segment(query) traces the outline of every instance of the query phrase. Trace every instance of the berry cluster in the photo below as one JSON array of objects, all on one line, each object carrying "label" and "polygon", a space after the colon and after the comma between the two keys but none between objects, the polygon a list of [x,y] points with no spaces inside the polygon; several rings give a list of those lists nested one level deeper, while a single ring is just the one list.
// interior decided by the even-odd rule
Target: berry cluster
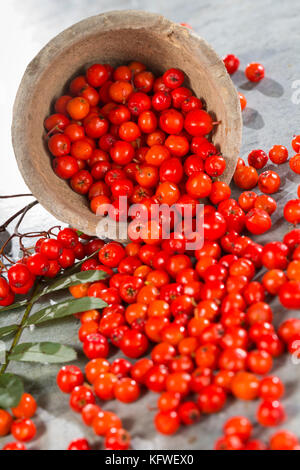
[{"label": "berry cluster", "polygon": [[[127,361],[123,360],[115,360],[111,366],[107,360],[98,358],[88,363],[85,370],[86,378],[91,384],[94,384],[94,390],[88,385],[84,385],[84,375],[78,367],[74,366],[64,366],[57,375],[57,384],[62,392],[70,394],[70,406],[74,412],[80,413],[84,424],[93,428],[95,435],[105,437],[105,448],[108,450],[125,450],[129,448],[130,442],[130,435],[122,426],[122,421],[115,413],[102,410],[96,403],[95,395],[102,398],[103,400],[107,400],[113,397],[113,387],[118,378],[112,372],[121,374],[121,371],[125,369]],[[68,450],[88,450],[90,447],[86,439],[78,439],[70,443]],[[125,388],[119,387],[120,396],[126,394]],[[99,385],[94,382],[98,381]]]},{"label": "berry cluster", "polygon": [[[83,350],[89,361],[85,373],[96,397],[103,401],[115,399],[127,403],[138,400],[142,386],[153,392],[160,393],[155,424],[158,431],[168,435],[176,432],[181,424],[191,424],[199,420],[201,414],[218,412],[224,407],[228,393],[242,400],[262,399],[257,411],[257,420],[263,426],[276,426],[285,419],[285,412],[279,400],[285,391],[279,377],[269,376],[260,379],[256,376],[268,374],[272,368],[274,358],[282,354],[286,343],[291,353],[296,353],[292,346],[300,336],[300,321],[294,318],[283,322],[276,333],[273,323],[272,309],[265,300],[266,294],[275,294],[275,284],[272,278],[272,270],[268,271],[260,282],[251,280],[263,264],[269,268],[276,258],[288,260],[286,251],[280,258],[279,242],[272,242],[262,247],[245,236],[230,232],[216,240],[206,239],[203,247],[187,256],[183,244],[173,240],[165,240],[159,245],[131,242],[125,247],[115,241],[104,245],[95,257],[87,261],[88,269],[104,269],[108,275],[107,280],[70,287],[70,291],[74,297],[89,296],[99,297],[109,305],[100,313],[97,309],[80,314],[81,325],[78,336],[83,345]],[[126,359],[117,359],[110,365],[107,361],[110,342],[129,358],[136,359],[146,354],[151,343],[151,359],[141,358],[134,365]],[[290,240],[289,254],[295,249],[295,237],[300,235],[300,230],[295,229],[285,237]]]},{"label": "berry cluster", "polygon": [[22,259],[8,269],[7,274],[7,279],[2,276],[0,278],[0,306],[7,306],[13,304],[15,298],[15,294],[20,294],[25,295],[31,290],[35,282],[37,276],[43,276],[46,278],[54,278],[59,274],[61,270],[66,269],[74,265],[76,259],[81,260],[90,253],[96,251],[97,241],[90,243],[90,245],[85,245],[81,242],[75,230],[68,228],[58,231],[57,237],[39,238],[35,246],[35,250],[34,254],[26,253]]},{"label": "berry cluster", "polygon": [[[224,436],[217,440],[215,447],[216,450],[267,450],[268,447],[260,440],[250,440],[253,429],[251,422],[245,416],[235,416],[226,421],[223,428]],[[269,441],[269,450],[299,450],[299,442],[297,437],[293,433],[283,430],[279,431],[272,435]]]},{"label": "berry cluster", "polygon": [[[245,75],[248,80],[252,82],[258,82],[264,78],[265,74],[265,70],[262,64],[255,62],[247,64],[245,71]],[[239,69],[240,61],[238,57],[232,54],[227,54],[223,59],[223,61],[228,73],[232,75]],[[247,105],[247,101],[245,97],[242,93],[238,92],[240,100],[241,110],[243,111]]]},{"label": "berry cluster", "polygon": [[12,435],[18,442],[10,442],[5,445],[2,450],[26,450],[24,443],[31,441],[36,436],[36,427],[34,423],[31,419],[35,414],[37,407],[36,401],[33,396],[27,393],[24,393],[17,407],[11,409],[12,415],[6,410],[0,409],[0,437],[5,436],[11,433]]},{"label": "berry cluster", "polygon": [[[252,82],[258,82],[264,78],[265,74],[265,70],[262,64],[256,62],[252,62],[246,65],[245,71],[245,75],[248,80]],[[235,73],[238,69],[240,64],[238,57],[233,54],[227,54],[223,59],[223,61],[228,73],[231,75]]]},{"label": "berry cluster", "polygon": [[211,132],[215,123],[210,115],[204,109],[204,104],[199,98],[195,97],[190,89],[183,86],[185,77],[182,71],[174,68],[168,70],[161,76],[157,78],[140,62],[132,62],[127,66],[123,65],[114,69],[107,65],[96,64],[90,67],[85,74],[74,79],[69,86],[70,94],[60,97],[55,104],[55,112],[45,120],[45,127],[49,135],[48,146],[54,158],[53,163],[54,170],[59,177],[70,180],[71,188],[80,194],[87,194],[92,212],[103,215],[111,202],[114,208],[108,215],[116,220],[120,217],[119,196],[127,196],[131,203],[150,202],[154,201],[171,205],[178,202],[183,204],[218,191],[211,178],[223,175],[226,163],[216,147],[206,138]]},{"label": "berry cluster", "polygon": [[[239,219],[241,224],[244,224],[249,232],[255,235],[261,234],[269,230],[272,224],[270,216],[274,213],[278,205],[271,195],[279,191],[281,184],[281,179],[277,172],[273,170],[268,170],[258,174],[258,170],[263,169],[269,160],[276,165],[280,165],[288,161],[288,152],[287,148],[281,145],[274,145],[270,150],[268,155],[264,151],[259,149],[251,151],[248,156],[248,165],[240,158],[234,175],[234,182],[240,189],[245,190],[240,196],[238,200],[233,202],[234,205],[237,201],[240,207],[244,212],[238,210]],[[284,217],[287,222],[296,225],[300,223],[300,198],[290,200],[285,204],[284,211]],[[289,166],[295,173],[300,174],[300,154],[295,154],[289,161]],[[300,147],[298,143],[300,139],[300,136],[295,136],[292,141],[292,146],[295,151],[299,151]],[[256,186],[263,194],[258,196],[253,190]],[[298,196],[300,195],[300,191],[298,187]]]}]

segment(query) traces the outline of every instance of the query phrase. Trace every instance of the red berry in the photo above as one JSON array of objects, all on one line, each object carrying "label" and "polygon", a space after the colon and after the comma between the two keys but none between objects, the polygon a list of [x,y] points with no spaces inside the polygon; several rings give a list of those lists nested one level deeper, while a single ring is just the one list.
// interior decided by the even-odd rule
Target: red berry
[{"label": "red berry", "polygon": [[259,63],[252,62],[246,66],[245,73],[247,79],[253,82],[257,82],[264,78],[265,72],[264,67]]},{"label": "red berry", "polygon": [[113,427],[111,428],[110,428],[106,435],[105,440],[105,449],[108,450],[126,450],[129,448],[130,444],[130,436],[128,432],[122,428],[119,428]]},{"label": "red berry", "polygon": [[76,366],[72,365],[63,366],[60,370],[57,376],[57,384],[61,391],[65,393],[71,393],[75,387],[82,385],[84,381],[84,376],[80,369]]},{"label": "red berry", "polygon": [[244,445],[241,439],[236,435],[231,435],[223,437],[222,437],[217,440],[214,447],[215,450],[240,450],[244,449]]},{"label": "red berry", "polygon": [[281,145],[273,145],[269,152],[269,157],[272,162],[276,164],[281,164],[286,162],[288,158],[288,152],[287,148]]},{"label": "red berry", "polygon": [[296,435],[289,431],[281,430],[272,435],[270,439],[270,449],[273,450],[293,450],[299,443],[298,439]]},{"label": "red berry", "polygon": [[1,449],[4,450],[10,450],[14,451],[19,450],[27,450],[25,445],[19,442],[10,442],[12,443],[8,443]]},{"label": "red berry", "polygon": [[47,239],[42,242],[42,243],[40,247],[40,253],[44,255],[50,260],[57,260],[62,253],[63,249],[63,247],[62,243],[55,239]]},{"label": "red berry", "polygon": [[88,68],[88,69],[86,73],[86,77],[88,82],[91,86],[96,88],[100,87],[108,80],[109,76],[108,71],[105,65],[99,64],[95,64]]},{"label": "red berry", "polygon": [[269,376],[264,378],[263,378],[260,383],[259,390],[259,397],[266,400],[277,400],[281,398],[283,396],[285,389],[283,384],[279,377],[275,376]]},{"label": "red berry", "polygon": [[35,413],[37,408],[37,404],[33,396],[27,393],[23,393],[23,394],[19,403],[17,406],[12,408],[12,412],[15,417],[18,418],[31,418]]},{"label": "red berry", "polygon": [[49,138],[48,145],[49,149],[53,156],[57,157],[61,157],[69,154],[70,152],[71,147],[71,143],[69,138],[63,134],[56,134]]},{"label": "red berry", "polygon": [[184,125],[185,128],[188,133],[193,136],[204,136],[208,134],[212,131],[213,125],[213,121],[210,115],[206,111],[199,109],[188,112],[185,118]]},{"label": "red berry", "polygon": [[134,380],[127,377],[124,377],[119,380],[116,384],[114,388],[114,390],[115,398],[120,401],[124,403],[130,403],[137,400],[139,398],[140,394],[140,388],[137,382]]},{"label": "red berry", "polygon": [[[11,287],[14,286],[12,287],[20,288],[25,286],[32,279],[32,275],[27,266],[23,264],[19,263],[11,267],[8,271],[8,279]],[[5,297],[8,295],[9,291],[8,287],[5,283],[3,278],[1,278],[2,282],[2,287],[0,284],[0,286],[3,290],[1,297]],[[2,295],[5,294],[7,295]]]},{"label": "red berry", "polygon": [[77,245],[79,240],[77,234],[75,230],[69,228],[65,228],[59,232],[57,237],[57,241],[61,243],[64,248],[73,248]]},{"label": "red berry", "polygon": [[262,150],[253,150],[249,153],[248,157],[248,161],[249,165],[253,167],[258,170],[259,169],[261,169],[267,164],[268,160],[268,155]]},{"label": "red berry", "polygon": [[72,451],[77,450],[82,451],[87,450],[91,450],[91,448],[87,440],[83,438],[74,440],[69,444],[68,449]]},{"label": "red berry", "polygon": [[232,54],[229,54],[223,58],[223,61],[228,73],[231,74],[235,73],[239,67],[240,63],[239,58]]},{"label": "red berry", "polygon": [[284,209],[284,217],[286,221],[295,225],[299,224],[300,222],[300,199],[292,199],[294,200],[290,200],[285,204]]},{"label": "red berry", "polygon": [[95,332],[88,335],[84,341],[83,346],[83,350],[84,354],[89,358],[87,359],[105,358],[108,356],[109,350],[109,344],[107,340],[104,336],[99,333]]},{"label": "red berry", "polygon": [[92,426],[94,418],[96,417],[101,410],[102,409],[98,406],[94,404],[88,404],[86,405],[85,405],[81,412],[82,419],[85,425],[88,426]]},{"label": "red berry", "polygon": [[183,84],[184,80],[184,74],[181,70],[173,68],[171,68],[166,71],[163,75],[162,79],[166,87],[173,89],[180,87]]},{"label": "red berry", "polygon": [[44,255],[40,253],[36,253],[36,254],[30,256],[27,260],[27,266],[30,272],[35,275],[37,276],[41,276],[46,275],[49,270],[50,266],[50,264],[48,258]]},{"label": "red berry", "polygon": [[218,386],[214,385],[209,385],[203,389],[198,396],[197,402],[199,407],[202,412],[208,414],[217,412],[221,410],[225,404],[226,400],[226,394],[222,388]]},{"label": "red berry", "polygon": [[179,416],[182,423],[186,425],[191,425],[200,420],[200,413],[199,409],[195,403],[191,401],[187,402],[183,403],[179,406],[178,411]]},{"label": "red berry", "polygon": [[137,358],[143,355],[147,351],[148,347],[148,341],[146,336],[142,333],[136,330],[128,330],[124,335],[121,341],[120,347],[123,353],[127,356],[131,358]]},{"label": "red berry", "polygon": [[163,433],[161,434],[171,435],[175,433],[179,429],[180,425],[180,418],[177,412],[175,411],[164,412],[160,411],[162,412],[157,413],[155,417],[155,426],[158,432]]},{"label": "red berry", "polygon": [[95,402],[95,397],[91,389],[83,385],[79,386],[76,386],[72,391],[70,397],[70,407],[76,412],[81,412],[84,407],[88,404],[94,404]]},{"label": "red berry", "polygon": [[6,280],[2,277],[0,277],[0,300],[2,300],[8,297],[10,293],[10,289],[9,285]]},{"label": "red berry", "polygon": [[238,436],[241,440],[243,442],[247,442],[249,439],[251,435],[252,431],[252,425],[250,421],[246,417],[242,416],[234,416],[226,421],[223,428],[224,432],[224,434],[228,436],[230,435],[234,435]]},{"label": "red berry", "polygon": [[257,410],[257,419],[260,425],[267,427],[272,426],[277,426],[282,423],[285,419],[285,412],[283,407],[281,403],[277,400],[264,400],[259,406]]},{"label": "red berry", "polygon": [[13,422],[12,426],[11,427],[11,432],[14,438],[19,441],[23,442],[27,442],[33,439],[36,433],[36,429],[35,425],[32,421],[31,419],[23,418],[24,419],[19,419]]}]

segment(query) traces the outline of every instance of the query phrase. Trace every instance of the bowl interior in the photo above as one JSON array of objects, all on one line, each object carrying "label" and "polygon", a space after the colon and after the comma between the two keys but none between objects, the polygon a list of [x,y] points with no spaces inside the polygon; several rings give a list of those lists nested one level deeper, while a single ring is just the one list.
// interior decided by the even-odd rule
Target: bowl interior
[{"label": "bowl interior", "polygon": [[141,61],[158,74],[173,66],[182,69],[186,75],[186,84],[191,87],[197,96],[204,99],[208,110],[221,122],[215,129],[212,140],[220,149],[227,161],[227,169],[223,179],[230,181],[238,155],[240,142],[240,116],[239,105],[235,90],[226,72],[222,62],[206,43],[186,29],[176,25],[157,15],[137,16],[132,12],[124,19],[124,12],[115,12],[110,15],[102,15],[85,20],[64,32],[48,44],[32,62],[26,71],[18,93],[14,109],[13,140],[16,155],[20,169],[27,184],[39,201],[56,217],[89,234],[94,235],[98,217],[91,213],[86,198],[73,192],[66,181],[59,179],[52,170],[51,161],[43,135],[43,120],[51,112],[54,99],[67,91],[68,84],[72,78],[94,63],[108,63],[114,66],[126,63],[132,60]]}]

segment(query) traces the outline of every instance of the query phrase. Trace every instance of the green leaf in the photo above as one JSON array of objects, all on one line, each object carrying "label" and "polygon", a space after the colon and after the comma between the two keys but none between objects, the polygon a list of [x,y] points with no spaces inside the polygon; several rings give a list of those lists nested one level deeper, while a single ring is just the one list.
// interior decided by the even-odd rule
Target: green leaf
[{"label": "green leaf", "polygon": [[0,339],[4,338],[4,337],[8,336],[18,330],[18,325],[14,324],[11,324],[0,328]]},{"label": "green leaf", "polygon": [[102,309],[108,305],[102,300],[98,298],[92,297],[82,297],[82,298],[63,301],[52,306],[48,306],[33,314],[25,321],[24,326],[34,325],[42,323],[51,320],[62,318],[81,312],[88,310],[97,309]]},{"label": "green leaf", "polygon": [[13,361],[24,362],[52,363],[62,363],[72,361],[76,359],[77,355],[76,351],[72,348],[58,343],[46,342],[39,343],[23,343],[16,346],[9,355],[8,359]]},{"label": "green leaf", "polygon": [[16,407],[19,403],[21,398],[24,391],[24,388],[22,380],[14,374],[7,373],[0,376],[0,408],[7,409],[7,408]]},{"label": "green leaf", "polygon": [[42,291],[40,295],[43,295],[66,288],[83,283],[94,282],[102,280],[107,278],[107,273],[103,271],[97,270],[91,270],[87,271],[84,271],[58,279],[57,281],[48,286]]},{"label": "green leaf", "polygon": [[24,306],[28,304],[28,300],[27,299],[23,299],[25,300],[20,301],[5,307],[2,307],[0,310],[0,315],[3,312],[13,310]]}]

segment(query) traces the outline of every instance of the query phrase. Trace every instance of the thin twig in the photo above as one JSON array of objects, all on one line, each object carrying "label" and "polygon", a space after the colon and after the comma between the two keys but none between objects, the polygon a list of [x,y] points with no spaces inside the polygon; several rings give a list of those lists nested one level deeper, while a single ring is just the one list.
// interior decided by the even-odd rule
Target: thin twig
[{"label": "thin twig", "polygon": [[9,219],[1,226],[0,227],[0,232],[5,231],[6,227],[16,218],[20,215],[22,215],[21,216],[15,228],[14,232],[6,241],[2,246],[0,249],[0,256],[4,257],[8,262],[13,263],[4,253],[4,251],[6,247],[14,237],[18,236],[20,239],[21,243],[20,244],[22,249],[22,243],[21,239],[23,235],[19,233],[18,229],[26,214],[31,208],[35,206],[39,202],[36,200],[34,201],[23,208],[15,214]]},{"label": "thin twig", "polygon": [[56,229],[61,230],[61,226],[57,225],[58,226],[51,227],[48,231],[48,235],[49,235],[58,236],[52,232],[54,231],[52,230]]},{"label": "thin twig", "polygon": [[8,269],[6,267],[0,259],[0,275],[2,271],[6,271]]},{"label": "thin twig", "polygon": [[[7,226],[21,214],[22,214],[25,208],[24,208],[20,210],[12,216],[5,222],[0,226],[0,232],[2,232],[6,230]],[[25,207],[27,207],[26,205]]]},{"label": "thin twig", "polygon": [[1,196],[0,194],[0,199],[16,198],[19,197],[33,197],[33,194],[27,193],[29,194],[23,194],[9,195]]},{"label": "thin twig", "polygon": [[10,264],[14,264],[14,261],[7,256],[7,255],[3,253],[2,252],[1,257],[6,259],[6,262],[7,260]]},{"label": "thin twig", "polygon": [[4,250],[6,247],[15,236],[15,234],[12,234],[6,241],[2,246],[0,249],[0,256],[2,256],[7,257],[4,254]]},{"label": "thin twig", "polygon": [[50,135],[54,133],[53,132],[63,133],[63,131],[60,127],[56,125],[56,127],[55,125],[52,129],[51,128],[45,136],[44,134],[44,139],[47,140]]},{"label": "thin twig", "polygon": [[22,235],[19,232],[19,228],[27,212],[33,207],[38,204],[38,201],[36,200],[34,201],[25,207],[23,213],[18,221],[18,222],[15,228],[14,233],[17,235]]},{"label": "thin twig", "polygon": [[34,201],[34,202],[28,205],[27,205],[21,209],[0,226],[0,232],[1,232],[5,231],[8,225],[20,215],[27,212],[27,211],[35,205],[38,204],[38,201]]}]

